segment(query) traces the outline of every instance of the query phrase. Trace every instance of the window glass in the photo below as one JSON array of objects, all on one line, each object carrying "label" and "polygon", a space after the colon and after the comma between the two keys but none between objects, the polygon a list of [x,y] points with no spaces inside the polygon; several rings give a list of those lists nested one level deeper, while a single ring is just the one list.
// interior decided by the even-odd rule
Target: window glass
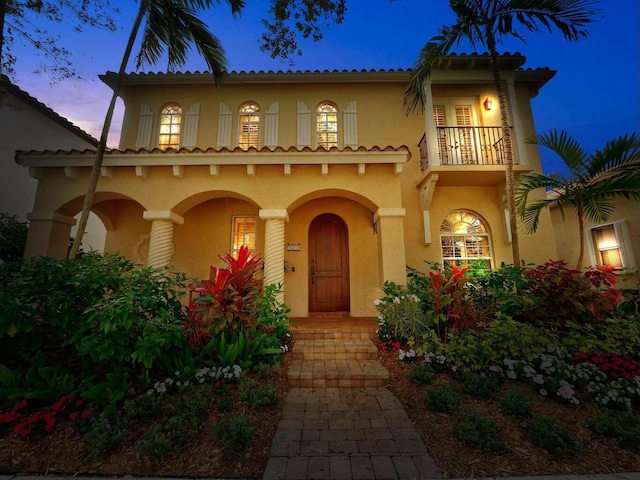
[{"label": "window glass", "polygon": [[160,119],[159,138],[158,143],[160,147],[164,149],[171,148],[179,149],[181,131],[182,109],[177,104],[171,104],[166,106],[162,109]]},{"label": "window glass", "polygon": [[473,212],[465,210],[457,210],[450,213],[442,222],[440,232],[441,246],[443,261],[460,266],[475,261],[484,262],[486,268],[491,268],[491,254],[488,230],[481,218]]},{"label": "window glass", "polygon": [[258,148],[260,124],[260,109],[258,105],[254,103],[247,103],[242,106],[239,111],[238,146],[246,150],[250,147]]},{"label": "window glass", "polygon": [[236,257],[241,247],[246,246],[254,255],[256,252],[256,216],[233,216],[232,241],[232,250],[231,254]]},{"label": "window glass", "polygon": [[316,113],[317,137],[317,145],[324,148],[337,147],[338,145],[338,127],[337,123],[338,113],[336,107],[327,103],[325,103],[318,106]]}]

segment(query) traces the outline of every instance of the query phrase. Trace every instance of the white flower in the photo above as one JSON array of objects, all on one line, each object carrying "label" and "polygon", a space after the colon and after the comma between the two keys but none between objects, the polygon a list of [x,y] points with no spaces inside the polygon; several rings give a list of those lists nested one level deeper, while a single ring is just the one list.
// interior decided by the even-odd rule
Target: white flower
[{"label": "white flower", "polygon": [[378,305],[382,304],[382,300],[381,299],[377,299],[373,301],[373,302],[375,306],[380,306]]}]

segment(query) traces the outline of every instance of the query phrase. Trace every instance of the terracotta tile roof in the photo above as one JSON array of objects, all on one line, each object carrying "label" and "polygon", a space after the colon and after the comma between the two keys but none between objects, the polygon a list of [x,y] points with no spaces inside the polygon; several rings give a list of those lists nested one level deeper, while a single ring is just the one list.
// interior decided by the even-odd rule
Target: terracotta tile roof
[{"label": "terracotta tile roof", "polygon": [[68,120],[40,101],[9,81],[8,77],[0,74],[0,87],[13,96],[23,102],[27,104],[42,114],[79,137],[83,140],[97,148],[99,141],[95,138]]}]

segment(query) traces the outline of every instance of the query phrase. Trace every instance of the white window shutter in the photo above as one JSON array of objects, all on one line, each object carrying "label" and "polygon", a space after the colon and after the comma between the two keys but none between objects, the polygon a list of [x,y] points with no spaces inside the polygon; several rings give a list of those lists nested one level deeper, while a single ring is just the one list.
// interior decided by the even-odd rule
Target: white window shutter
[{"label": "white window shutter", "polygon": [[356,101],[354,100],[348,104],[343,114],[344,122],[344,147],[348,146],[354,148],[358,148],[358,136],[357,113]]},{"label": "white window shutter", "polygon": [[596,252],[596,245],[594,244],[593,237],[594,233],[592,228],[587,228],[584,233],[585,233],[584,237],[585,241],[585,249],[588,255],[589,260],[588,265],[597,265],[598,263]]},{"label": "white window shutter", "polygon": [[181,146],[191,148],[195,147],[197,143],[199,120],[200,103],[195,103],[185,112],[183,134],[181,144]]},{"label": "white window shutter", "polygon": [[228,106],[224,103],[220,103],[219,106],[218,129],[217,140],[217,146],[218,148],[231,146],[232,113]]},{"label": "white window shutter", "polygon": [[138,130],[136,142],[136,148],[149,148],[151,144],[153,117],[153,113],[148,105],[143,103],[140,110]]},{"label": "white window shutter", "polygon": [[273,149],[278,146],[279,120],[279,102],[273,102],[266,111],[265,118],[264,145],[269,148]]},{"label": "white window shutter", "polygon": [[311,146],[311,113],[307,106],[303,102],[297,101],[297,146],[300,147]]}]

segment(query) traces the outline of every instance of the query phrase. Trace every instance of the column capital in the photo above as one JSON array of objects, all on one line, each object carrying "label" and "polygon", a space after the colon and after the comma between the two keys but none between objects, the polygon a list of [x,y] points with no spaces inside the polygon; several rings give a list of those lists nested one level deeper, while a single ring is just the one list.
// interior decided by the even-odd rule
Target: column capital
[{"label": "column capital", "polygon": [[390,218],[398,217],[402,217],[406,216],[406,210],[403,208],[379,208],[375,214],[375,218],[392,217]]},{"label": "column capital", "polygon": [[280,219],[285,220],[287,223],[289,219],[288,215],[288,211],[285,209],[261,209],[259,212],[259,216],[261,220],[274,219]]},{"label": "column capital", "polygon": [[171,211],[167,210],[168,211],[143,211],[143,218],[150,221],[157,220],[167,220],[173,222],[171,223],[182,225],[184,222],[184,218],[178,215]]},{"label": "column capital", "polygon": [[27,214],[27,219],[30,221],[49,221],[63,224],[73,226],[77,224],[75,218],[54,212],[32,212]]}]

